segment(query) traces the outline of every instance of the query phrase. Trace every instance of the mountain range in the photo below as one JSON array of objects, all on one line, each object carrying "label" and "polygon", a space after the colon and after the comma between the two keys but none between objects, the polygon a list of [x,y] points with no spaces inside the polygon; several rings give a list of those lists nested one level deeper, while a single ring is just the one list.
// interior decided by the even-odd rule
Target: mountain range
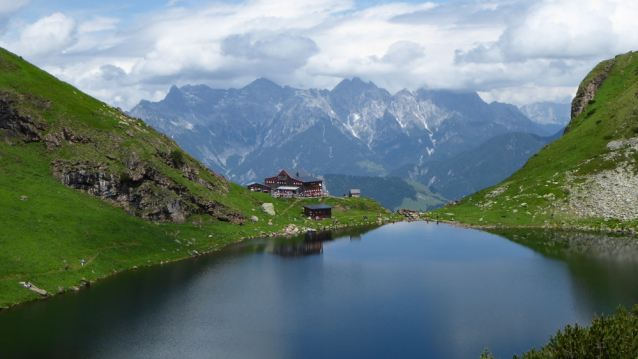
[{"label": "mountain range", "polygon": [[555,134],[565,128],[570,120],[571,105],[567,103],[543,102],[535,102],[537,103],[528,104],[520,107],[521,112],[531,119],[536,125],[547,132]]},{"label": "mountain range", "polygon": [[[140,118],[157,130],[173,137],[180,146],[213,170],[240,184],[262,180],[281,168],[302,167],[314,174],[333,173],[355,175],[384,176],[405,167],[422,166],[427,163],[447,160],[502,134],[517,132],[546,137],[554,132],[540,127],[514,105],[495,102],[485,103],[477,93],[460,93],[442,90],[419,89],[415,91],[403,90],[393,95],[372,83],[356,78],[343,80],[333,90],[299,89],[279,85],[261,77],[241,89],[212,89],[204,85],[173,86],[164,99],[158,102],[142,101],[129,112],[132,117]],[[537,108],[535,113],[540,115],[548,113],[547,106]]]},{"label": "mountain range", "polygon": [[552,136],[540,136],[527,133],[515,132],[498,135],[472,148],[452,157],[442,161],[432,161],[419,165],[406,165],[394,171],[391,175],[426,185],[448,199],[453,200],[460,199],[477,191],[493,185],[504,180],[526,163],[528,159],[546,145],[560,137],[563,131],[559,131]]}]

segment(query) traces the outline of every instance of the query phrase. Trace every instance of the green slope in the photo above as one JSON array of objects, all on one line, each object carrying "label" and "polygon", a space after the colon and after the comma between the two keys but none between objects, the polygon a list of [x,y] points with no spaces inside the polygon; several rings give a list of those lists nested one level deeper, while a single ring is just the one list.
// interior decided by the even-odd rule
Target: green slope
[{"label": "green slope", "polygon": [[[29,282],[51,294],[69,290],[122,270],[174,260],[215,249],[242,238],[280,233],[290,222],[301,228],[319,228],[328,224],[305,220],[300,208],[303,203],[316,203],[320,200],[274,200],[270,196],[251,192],[210,171],[184,152],[170,139],[144,124],[58,80],[5,50],[0,49],[0,204],[0,308],[41,297],[36,293],[23,287],[19,282]],[[333,214],[343,222],[355,224],[369,223],[361,218],[386,211],[370,199],[337,200],[324,198],[324,202],[336,207]],[[273,202],[277,215],[270,216],[261,211],[260,205],[265,202]],[[252,215],[258,217],[257,223],[251,220]]]},{"label": "green slope", "polygon": [[601,63],[581,83],[578,94],[573,104],[573,117],[564,136],[546,146],[529,160],[523,168],[498,185],[478,192],[462,200],[460,205],[441,210],[436,213],[443,217],[474,225],[503,226],[533,226],[566,227],[626,229],[637,225],[638,209],[634,194],[636,179],[636,169],[635,165],[638,149],[634,141],[638,132],[638,56],[634,53],[629,53]]}]

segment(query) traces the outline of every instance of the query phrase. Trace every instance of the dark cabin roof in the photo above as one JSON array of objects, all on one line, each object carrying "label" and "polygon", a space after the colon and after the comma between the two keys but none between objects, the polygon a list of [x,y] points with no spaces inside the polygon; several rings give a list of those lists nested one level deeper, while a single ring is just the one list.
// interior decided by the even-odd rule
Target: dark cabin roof
[{"label": "dark cabin roof", "polygon": [[322,181],[322,180],[315,177],[307,176],[308,177],[295,178],[305,183],[312,182],[318,182]]},{"label": "dark cabin roof", "polygon": [[[314,177],[311,176],[305,169],[301,168],[295,168],[291,169],[283,169],[282,171],[285,171],[291,177],[306,183],[309,182],[318,182],[322,181],[321,179]],[[272,177],[267,177],[269,178],[273,178],[278,176],[274,176]],[[282,172],[280,171],[280,172],[278,174]]]},{"label": "dark cabin roof", "polygon": [[332,209],[333,207],[323,204],[316,204],[314,205],[304,205],[303,208],[312,209],[310,210],[328,209]]},{"label": "dark cabin roof", "polygon": [[283,171],[285,171],[292,177],[298,179],[300,179],[304,177],[311,177],[310,175],[305,169],[301,168],[295,168],[291,169],[283,169]]}]

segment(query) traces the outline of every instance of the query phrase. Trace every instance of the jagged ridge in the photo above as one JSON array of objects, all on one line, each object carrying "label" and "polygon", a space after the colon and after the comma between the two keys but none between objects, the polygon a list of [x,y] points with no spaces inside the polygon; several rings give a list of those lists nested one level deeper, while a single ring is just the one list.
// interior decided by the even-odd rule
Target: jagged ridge
[{"label": "jagged ridge", "polygon": [[176,141],[206,165],[238,183],[246,183],[272,174],[273,168],[302,167],[313,173],[330,173],[384,175],[403,165],[416,165],[432,160],[444,160],[500,134],[515,131],[542,134],[541,130],[514,106],[498,103],[487,104],[475,93],[460,94],[447,91],[436,91],[421,89],[415,92],[404,90],[393,95],[371,83],[356,79],[344,80],[332,90],[303,90],[279,86],[266,79],[259,79],[241,89],[214,90],[202,85],[194,86],[172,87],[165,100],[155,103],[144,101],[130,111],[130,115],[141,118],[161,132],[175,136]]}]

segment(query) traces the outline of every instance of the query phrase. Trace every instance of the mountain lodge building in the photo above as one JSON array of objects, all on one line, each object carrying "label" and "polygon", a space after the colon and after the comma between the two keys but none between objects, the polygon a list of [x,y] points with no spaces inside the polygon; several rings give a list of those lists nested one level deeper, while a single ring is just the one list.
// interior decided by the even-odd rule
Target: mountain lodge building
[{"label": "mountain lodge building", "polygon": [[274,196],[295,197],[299,196],[310,197],[318,197],[323,195],[323,180],[312,176],[302,168],[296,169],[283,169],[276,176],[265,178],[264,183],[253,183],[248,185],[247,188],[255,192],[271,193]]}]

